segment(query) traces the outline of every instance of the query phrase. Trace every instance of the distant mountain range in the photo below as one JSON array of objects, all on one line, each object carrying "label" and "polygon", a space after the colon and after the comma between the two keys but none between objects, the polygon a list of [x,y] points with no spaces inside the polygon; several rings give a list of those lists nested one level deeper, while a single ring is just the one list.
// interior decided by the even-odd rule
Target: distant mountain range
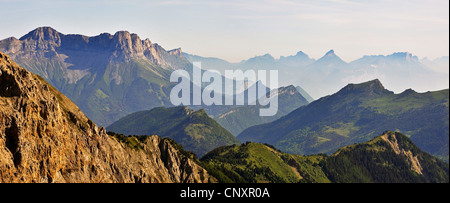
[{"label": "distant mountain range", "polygon": [[423,150],[435,156],[447,161],[449,157],[449,90],[422,93],[418,93],[410,89],[406,90],[400,94],[396,94],[384,88],[379,79],[359,84],[349,84],[333,95],[324,97],[297,109],[285,116],[273,122],[251,127],[243,131],[237,138],[243,142],[248,141],[271,144],[281,150],[289,153],[302,154],[332,153],[339,148],[351,144],[367,141],[386,130],[399,131],[411,138],[411,140]]},{"label": "distant mountain range", "polygon": [[189,61],[201,61],[204,65],[205,69],[214,69],[221,71],[228,69],[274,69],[279,70],[280,86],[287,86],[289,85],[300,86],[309,93],[315,99],[331,94],[339,90],[340,87],[350,83],[359,83],[375,79],[378,79],[390,89],[396,92],[400,92],[406,89],[410,88],[420,92],[435,90],[447,89],[449,81],[448,73],[449,67],[449,61],[448,56],[439,58],[432,61],[427,59],[419,60],[418,57],[406,52],[400,52],[389,55],[378,55],[364,56],[357,60],[348,63],[344,61],[338,56],[334,50],[330,50],[322,57],[316,60],[311,58],[300,50],[296,55],[283,57],[276,59],[269,54],[254,57],[250,59],[241,61],[240,63],[230,63],[224,60],[216,58],[205,58],[200,56],[183,53]]},{"label": "distant mountain range", "polygon": [[388,131],[367,142],[352,145],[341,148],[329,156],[323,154],[319,155],[302,156],[283,153],[272,146],[256,143],[246,143],[238,146],[234,145],[219,148],[210,152],[201,159],[205,168],[221,182],[238,183],[338,183],[415,183],[438,182],[444,183],[449,181],[449,168],[448,164],[422,151],[408,138],[401,134]]}]

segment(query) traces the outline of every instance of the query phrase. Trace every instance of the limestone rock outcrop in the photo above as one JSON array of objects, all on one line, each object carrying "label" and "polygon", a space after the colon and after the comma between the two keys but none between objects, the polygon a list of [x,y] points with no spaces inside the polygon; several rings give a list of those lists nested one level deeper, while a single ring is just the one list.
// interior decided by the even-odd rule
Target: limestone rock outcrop
[{"label": "limestone rock outcrop", "polygon": [[131,147],[112,136],[108,135],[103,127],[99,127],[85,116],[75,104],[40,77],[25,70],[12,61],[10,57],[0,52],[0,182],[113,182],[163,182],[167,183],[178,182],[214,182],[215,180],[193,159],[184,155],[169,141],[156,136],[149,136],[138,149]]}]

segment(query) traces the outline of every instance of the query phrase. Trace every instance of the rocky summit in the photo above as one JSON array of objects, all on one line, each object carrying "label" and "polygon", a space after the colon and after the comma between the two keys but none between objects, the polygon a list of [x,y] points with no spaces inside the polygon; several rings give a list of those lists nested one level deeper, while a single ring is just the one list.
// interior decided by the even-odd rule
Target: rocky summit
[{"label": "rocky summit", "polygon": [[[4,40],[0,43],[6,53],[11,53],[15,58],[17,55],[24,56],[32,56],[36,57],[36,51],[43,50],[49,58],[49,55],[71,55],[74,51],[78,52],[81,51],[89,53],[96,53],[101,52],[109,58],[120,61],[135,58],[147,59],[151,61],[155,64],[163,67],[176,69],[180,68],[184,65],[173,63],[177,58],[182,58],[181,49],[177,49],[166,51],[156,43],[152,43],[148,38],[143,40],[136,34],[125,31],[119,31],[112,35],[108,33],[104,33],[97,36],[92,37],[76,34],[63,34],[50,27],[39,27],[18,39],[12,37]],[[37,54],[42,54],[38,52]]]},{"label": "rocky summit", "polygon": [[169,94],[171,87],[169,80],[170,75],[174,69],[185,69],[192,66],[182,53],[181,49],[166,50],[156,43],[152,42],[148,38],[143,40],[136,34],[125,31],[119,31],[113,34],[103,33],[96,36],[86,36],[78,34],[64,34],[50,27],[40,27],[31,31],[18,39],[13,37],[0,40],[0,51],[8,55],[19,65],[32,73],[37,74],[74,102],[88,117],[98,124],[106,126],[131,113],[163,106],[170,106]]},{"label": "rocky summit", "polygon": [[[82,182],[167,182],[214,182],[213,178],[201,167],[170,140],[161,138],[157,136],[149,136],[140,142],[138,147],[132,147],[116,137],[108,135],[103,127],[99,127],[84,115],[75,104],[40,77],[25,70],[12,61],[10,57],[0,52],[0,182],[69,182],[73,183]],[[54,37],[54,33],[49,33],[43,38]],[[56,38],[55,43],[59,43]]]}]

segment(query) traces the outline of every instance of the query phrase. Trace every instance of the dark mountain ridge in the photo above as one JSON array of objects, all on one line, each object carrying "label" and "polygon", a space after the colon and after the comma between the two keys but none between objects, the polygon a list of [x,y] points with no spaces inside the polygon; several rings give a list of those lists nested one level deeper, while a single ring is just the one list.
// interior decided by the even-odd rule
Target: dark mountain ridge
[{"label": "dark mountain ridge", "polygon": [[377,79],[361,84],[349,84],[335,94],[321,98],[305,106],[299,108],[287,115],[273,122],[248,128],[236,137],[243,142],[247,141],[267,143],[289,153],[304,154],[331,153],[339,148],[350,144],[363,142],[373,138],[378,133],[390,129],[401,132],[410,137],[415,144],[425,151],[444,160],[448,160],[449,126],[448,118],[449,106],[449,90],[421,93],[408,90],[398,95],[385,89]]}]

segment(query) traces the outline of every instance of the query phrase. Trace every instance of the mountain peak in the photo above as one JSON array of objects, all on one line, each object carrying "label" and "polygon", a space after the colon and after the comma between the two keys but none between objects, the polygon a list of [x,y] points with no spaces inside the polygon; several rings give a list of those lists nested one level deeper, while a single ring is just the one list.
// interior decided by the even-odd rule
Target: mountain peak
[{"label": "mountain peak", "polygon": [[267,53],[262,56],[263,57],[270,58],[274,58],[270,55],[272,54]]},{"label": "mountain peak", "polygon": [[289,95],[294,95],[295,93],[299,93],[296,88],[295,86],[291,85],[287,86],[278,88],[278,95],[286,94]]},{"label": "mountain peak", "polygon": [[25,35],[18,40],[23,41],[24,41],[25,45],[24,44],[23,48],[29,48],[35,50],[54,50],[61,45],[61,39],[64,35],[60,33],[54,29],[50,27],[39,27]]},{"label": "mountain peak", "polygon": [[413,53],[405,52],[397,52],[395,53],[394,53],[388,56],[387,57],[400,60],[404,60],[409,62],[413,61],[417,61],[417,62],[419,61],[418,57],[412,54]]},{"label": "mountain peak", "polygon": [[390,94],[394,93],[390,91],[385,89],[381,82],[377,79],[375,79],[370,81],[358,84],[349,84],[339,91],[339,93],[360,93],[379,94]]},{"label": "mountain peak", "polygon": [[131,41],[131,34],[127,31],[119,31],[114,34],[113,38],[115,41],[120,43],[123,44],[129,41],[130,43]]},{"label": "mountain peak", "polygon": [[287,57],[282,56],[281,55],[280,60],[285,59],[289,59],[289,58],[293,59],[294,58],[298,59],[305,60],[309,61],[312,60],[307,54],[302,51],[298,51],[296,54],[296,55],[287,56]]},{"label": "mountain peak", "polygon": [[297,91],[296,87],[293,85],[289,85],[287,86],[286,86],[278,88],[279,91]]},{"label": "mountain peak", "polygon": [[247,66],[251,66],[251,68],[273,68],[273,66],[276,60],[275,59],[273,56],[267,53],[268,54],[260,55],[256,56],[251,58],[247,60],[244,60],[239,63],[244,64]]},{"label": "mountain peak", "polygon": [[[178,106],[173,108],[175,109],[174,110],[179,112],[180,114],[178,115],[184,116],[189,115],[195,112],[196,111],[188,108],[190,107],[184,106]],[[163,108],[162,106],[161,108]]]},{"label": "mountain peak", "polygon": [[145,38],[147,39],[143,40],[143,45],[146,47],[150,47],[152,43],[149,38]]},{"label": "mountain peak", "polygon": [[342,60],[339,56],[336,55],[334,50],[333,49],[329,51],[325,54],[325,55],[315,62],[317,62],[317,64],[316,65],[320,67],[321,66],[330,66],[334,67],[338,66],[343,66],[347,64],[346,62]]},{"label": "mountain peak", "polygon": [[336,56],[334,50],[332,49],[326,53],[325,56]]},{"label": "mountain peak", "polygon": [[416,94],[417,92],[410,88],[405,90],[401,93],[399,94],[405,96],[407,95]]},{"label": "mountain peak", "polygon": [[308,56],[302,51],[298,51],[296,54],[296,56]]},{"label": "mountain peak", "polygon": [[114,35],[131,35],[129,31],[125,30],[119,30],[121,31],[117,31]]},{"label": "mountain peak", "polygon": [[336,55],[334,50],[332,49],[329,51],[321,58],[319,60],[329,59],[338,60],[343,62],[341,58],[340,60],[340,57]]},{"label": "mountain peak", "polygon": [[179,57],[183,57],[183,53],[181,49],[182,48],[178,48],[176,49],[170,50],[167,52],[171,55],[177,56]]},{"label": "mountain peak", "polygon": [[59,35],[60,33],[54,29],[50,27],[39,27],[20,38],[20,40],[30,39],[39,40],[48,40],[59,39]]},{"label": "mountain peak", "polygon": [[309,56],[302,51],[298,51],[296,54],[296,55],[285,56],[281,56],[279,60],[281,63],[292,66],[303,66],[308,65],[314,62],[315,60],[310,58]]},{"label": "mountain peak", "polygon": [[134,59],[147,59],[152,63],[166,69],[166,68],[179,69],[188,66],[189,62],[184,58],[180,49],[176,49],[169,52],[160,46],[152,43],[149,39],[141,40],[137,34],[125,30],[116,32],[112,35],[108,33],[103,33],[99,35],[91,37],[77,34],[63,34],[50,27],[39,27],[25,35],[18,41],[9,39],[0,41],[8,46],[1,46],[8,48],[2,50],[11,53],[25,52],[32,54],[39,50],[51,51],[59,54],[63,53],[67,50],[78,50],[83,52],[88,55],[92,52],[98,53],[101,52],[111,56],[106,60],[123,60],[128,61]]},{"label": "mountain peak", "polygon": [[252,57],[254,58],[250,58],[248,61],[263,60],[268,60],[273,61],[275,60],[273,56],[270,54],[268,53],[263,55]]}]

